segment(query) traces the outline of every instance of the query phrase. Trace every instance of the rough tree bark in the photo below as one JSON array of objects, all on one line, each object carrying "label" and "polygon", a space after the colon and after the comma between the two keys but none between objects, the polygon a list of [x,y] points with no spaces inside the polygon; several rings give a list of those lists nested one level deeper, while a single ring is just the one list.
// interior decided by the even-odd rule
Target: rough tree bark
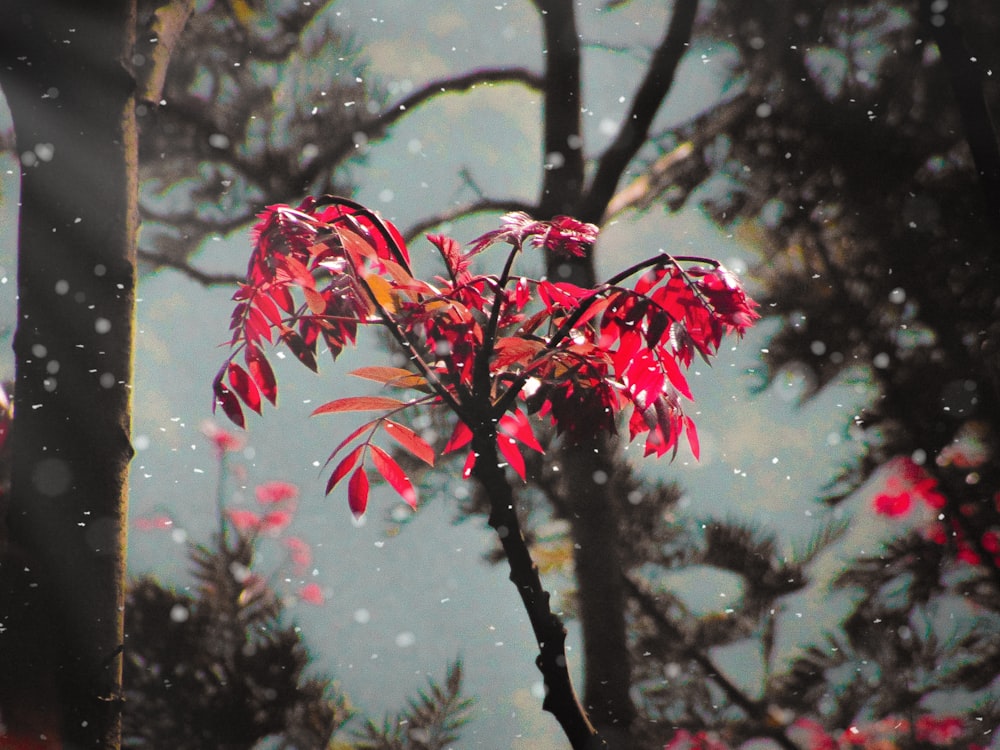
[{"label": "rough tree bark", "polygon": [[137,223],[137,158],[133,79],[129,71],[135,24],[135,0],[19,0],[6,4],[0,29],[0,83],[13,116],[17,148],[22,161],[18,264],[18,314],[14,345],[15,360],[13,466],[0,578],[0,709],[7,739],[25,746],[61,748],[116,748],[120,745],[121,677],[127,466],[130,459],[130,393]]}]

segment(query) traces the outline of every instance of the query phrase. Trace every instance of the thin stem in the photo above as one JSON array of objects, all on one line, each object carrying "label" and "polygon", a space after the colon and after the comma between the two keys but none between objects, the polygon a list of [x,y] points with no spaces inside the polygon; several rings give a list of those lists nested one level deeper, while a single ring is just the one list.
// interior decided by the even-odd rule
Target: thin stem
[{"label": "thin stem", "polygon": [[516,241],[512,246],[501,274],[496,281],[493,304],[484,337],[483,345],[476,357],[473,388],[475,393],[484,398],[488,399],[491,391],[489,379],[489,362],[494,350],[495,341],[501,312],[506,301],[504,291],[509,280],[514,261],[522,248],[521,241]]}]

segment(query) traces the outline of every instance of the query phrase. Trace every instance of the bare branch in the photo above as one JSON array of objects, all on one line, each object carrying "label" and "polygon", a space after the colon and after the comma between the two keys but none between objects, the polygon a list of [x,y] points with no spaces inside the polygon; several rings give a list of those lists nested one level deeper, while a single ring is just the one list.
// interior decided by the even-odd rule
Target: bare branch
[{"label": "bare branch", "polygon": [[677,68],[690,39],[699,0],[677,0],[663,40],[651,60],[644,79],[636,93],[630,110],[618,135],[599,160],[597,172],[576,214],[581,221],[598,222],[604,215],[625,169],[647,138],[650,126],[657,111],[671,89]]},{"label": "bare branch", "polygon": [[690,193],[709,173],[703,156],[704,150],[722,133],[728,130],[750,111],[754,96],[744,93],[727,100],[672,130],[670,134],[677,146],[658,157],[642,174],[614,195],[608,203],[602,221],[606,222],[629,209],[645,210],[667,190],[677,191],[667,199],[671,209],[676,210],[684,203]]},{"label": "bare branch", "polygon": [[244,277],[238,274],[213,274],[199,270],[186,261],[178,259],[162,253],[139,249],[137,255],[139,260],[157,267],[168,267],[179,271],[193,280],[205,286],[235,285],[243,281]]},{"label": "bare branch", "polygon": [[302,172],[300,182],[305,187],[309,185],[325,170],[331,168],[347,157],[355,149],[355,137],[359,133],[370,139],[380,138],[389,127],[412,110],[443,94],[467,91],[480,85],[519,83],[531,88],[541,90],[544,81],[539,74],[521,66],[476,70],[460,75],[433,80],[394,103],[372,118],[362,121],[353,132],[343,134],[331,140]]},{"label": "bare branch", "polygon": [[422,235],[429,230],[442,224],[478,214],[492,212],[507,212],[520,211],[533,216],[538,206],[514,199],[493,199],[483,198],[475,201],[456,205],[450,208],[426,217],[410,227],[403,234],[404,238],[408,244]]}]

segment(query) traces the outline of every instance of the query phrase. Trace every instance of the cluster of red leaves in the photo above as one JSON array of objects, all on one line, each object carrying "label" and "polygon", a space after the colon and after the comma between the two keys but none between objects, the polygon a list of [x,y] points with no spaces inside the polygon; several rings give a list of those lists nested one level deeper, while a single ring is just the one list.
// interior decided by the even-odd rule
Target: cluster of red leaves
[{"label": "cluster of red leaves", "polygon": [[982,750],[982,746],[959,744],[966,733],[964,720],[957,716],[923,715],[912,724],[908,719],[891,716],[869,724],[852,726],[838,734],[830,734],[818,723],[809,719],[798,719],[790,726],[789,735],[801,745],[816,750],[892,750],[909,745],[912,739],[916,739],[921,747],[936,748],[962,747],[971,750]]},{"label": "cluster of red leaves", "polygon": [[[366,461],[412,506],[417,494],[409,478],[389,453],[371,441],[380,428],[413,456],[433,466],[434,452],[425,439],[399,422],[395,415],[416,404],[444,405],[459,417],[458,426],[445,450],[458,450],[480,433],[496,438],[499,452],[523,479],[525,471],[519,444],[540,451],[531,418],[548,420],[572,441],[615,432],[618,414],[627,413],[630,440],[645,436],[645,455],[676,452],[680,435],[685,434],[695,456],[699,452],[694,422],[683,412],[682,399],[693,398],[684,374],[696,353],[707,360],[716,354],[725,333],[742,334],[759,316],[736,278],[713,260],[658,255],[631,267],[594,289],[514,275],[511,268],[526,245],[567,256],[586,256],[597,237],[597,227],[564,217],[539,222],[519,213],[505,216],[499,229],[476,239],[466,251],[453,239],[437,235],[427,237],[443,259],[446,273],[427,282],[410,271],[408,252],[395,228],[355,202],[327,196],[308,199],[296,209],[279,204],[265,209],[253,233],[253,247],[247,277],[234,296],[231,354],[213,382],[215,402],[238,425],[245,426],[243,406],[260,413],[263,399],[275,404],[278,388],[262,347],[283,342],[301,362],[315,371],[320,340],[334,357],[354,342],[359,325],[382,325],[409,355],[409,369],[367,366],[351,374],[414,393],[408,400],[380,396],[341,398],[321,405],[313,414],[359,411],[383,412],[345,438],[330,456],[331,461],[344,451],[327,484],[327,492],[347,477],[350,507],[357,516],[366,510],[369,486]],[[474,274],[473,259],[497,243],[509,247],[500,275]],[[476,457],[470,451],[464,472],[471,472]]]},{"label": "cluster of red leaves", "polygon": [[[812,750],[894,750],[906,746],[914,738],[925,748],[953,748],[962,747],[971,750],[983,750],[982,746],[958,744],[965,736],[965,723],[960,717],[925,715],[918,718],[913,725],[907,718],[891,717],[860,726],[852,726],[840,732],[831,733],[815,720],[805,718],[796,720],[788,727],[788,736],[800,746]],[[663,750],[730,750],[728,746],[712,732],[679,730]]]},{"label": "cluster of red leaves", "polygon": [[[946,518],[940,513],[948,502],[940,488],[938,482],[926,469],[908,457],[900,457],[889,462],[886,466],[888,473],[883,489],[873,497],[872,506],[876,513],[892,518],[904,517],[919,503],[938,513],[937,517],[925,526],[923,532],[926,538],[940,545],[945,545],[951,540],[955,547],[956,560],[971,565],[980,565],[983,561],[981,555],[970,542],[960,521],[956,517]],[[993,557],[993,563],[1000,567],[1000,529],[993,528],[983,531],[978,544],[984,552]],[[995,511],[1000,514],[1000,492],[994,496]],[[960,508],[959,512],[975,512],[977,508]]]}]

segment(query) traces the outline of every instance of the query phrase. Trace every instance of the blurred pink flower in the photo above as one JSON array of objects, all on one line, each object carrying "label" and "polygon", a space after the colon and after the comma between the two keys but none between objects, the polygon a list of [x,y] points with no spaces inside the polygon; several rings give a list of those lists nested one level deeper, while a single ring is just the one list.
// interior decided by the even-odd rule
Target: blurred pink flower
[{"label": "blurred pink flower", "polygon": [[278,503],[298,497],[298,488],[293,484],[282,481],[270,481],[257,486],[255,490],[256,500],[261,504],[271,504]]},{"label": "blurred pink flower", "polygon": [[243,534],[251,534],[256,533],[261,529],[262,521],[261,517],[253,511],[240,509],[230,509],[225,512],[238,533]]},{"label": "blurred pink flower", "polygon": [[326,599],[320,586],[315,583],[308,583],[300,588],[298,594],[300,599],[304,602],[315,605],[322,605]]},{"label": "blurred pink flower", "polygon": [[143,531],[164,530],[173,527],[173,520],[168,516],[164,514],[154,515],[155,516],[139,517],[132,522],[138,531]]},{"label": "blurred pink flower", "polygon": [[277,536],[290,524],[293,514],[292,510],[279,510],[266,513],[259,521],[259,529],[273,536]]},{"label": "blurred pink flower", "polygon": [[245,438],[241,435],[236,433],[232,433],[220,427],[209,419],[201,423],[201,433],[211,440],[215,448],[217,457],[220,458],[227,453],[241,450],[245,444]]},{"label": "blurred pink flower", "polygon": [[283,543],[290,551],[291,560],[299,573],[303,572],[312,563],[312,554],[310,545],[299,537],[294,536],[284,539]]}]

